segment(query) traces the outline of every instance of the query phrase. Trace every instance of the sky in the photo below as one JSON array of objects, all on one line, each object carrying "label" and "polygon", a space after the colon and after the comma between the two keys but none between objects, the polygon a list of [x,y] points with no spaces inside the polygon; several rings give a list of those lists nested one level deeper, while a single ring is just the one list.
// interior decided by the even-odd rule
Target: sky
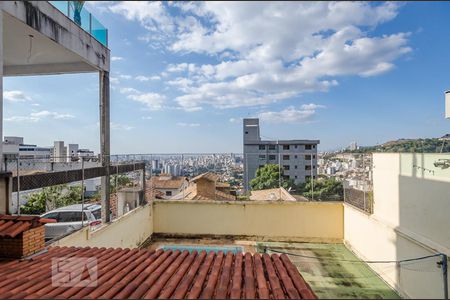
[{"label": "sky", "polygon": [[[206,153],[242,152],[242,117],[260,117],[261,136],[266,139],[320,139],[319,152],[340,149],[355,141],[360,145],[372,145],[400,138],[439,137],[450,132],[450,119],[444,119],[444,91],[450,88],[450,3],[390,2],[318,2],[314,3],[282,2],[143,2],[89,2],[84,5],[108,30],[111,55],[111,148],[112,154],[155,153]],[[4,77],[4,136],[24,136],[26,143],[50,146],[56,140],[79,144],[83,148],[99,151],[98,73],[31,77]]]}]

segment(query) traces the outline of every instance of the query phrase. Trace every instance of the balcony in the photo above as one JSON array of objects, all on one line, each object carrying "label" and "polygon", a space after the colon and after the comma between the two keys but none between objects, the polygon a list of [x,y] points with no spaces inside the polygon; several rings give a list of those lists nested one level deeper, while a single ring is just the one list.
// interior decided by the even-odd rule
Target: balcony
[{"label": "balcony", "polygon": [[51,4],[84,30],[87,32],[104,46],[108,48],[108,31],[87,9],[83,8],[79,11],[76,7],[76,2],[80,1],[49,1],[50,5]]}]

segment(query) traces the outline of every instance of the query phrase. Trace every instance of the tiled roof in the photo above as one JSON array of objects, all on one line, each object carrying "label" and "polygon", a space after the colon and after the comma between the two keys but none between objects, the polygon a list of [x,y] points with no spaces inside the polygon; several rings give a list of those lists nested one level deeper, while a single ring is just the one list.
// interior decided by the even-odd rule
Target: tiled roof
[{"label": "tiled roof", "polygon": [[[33,258],[0,263],[0,295],[4,298],[111,298],[117,299],[136,298],[206,299],[210,298],[223,299],[227,298],[234,299],[244,298],[251,299],[261,298],[268,299],[309,299],[317,297],[286,255],[277,255],[241,253],[236,254],[219,252],[197,252],[162,250],[152,251],[140,249],[122,249],[55,247]],[[98,274],[96,287],[59,286],[52,284],[52,258],[96,257]],[[89,273],[84,271],[82,279],[88,278]]]},{"label": "tiled roof", "polygon": [[211,172],[208,172],[201,174],[191,179],[192,182],[195,182],[199,180],[200,179],[205,179],[210,181],[214,181],[214,182],[218,180],[219,178],[220,177],[216,174]]},{"label": "tiled roof", "polygon": [[296,201],[296,198],[293,196],[286,190],[282,187],[278,188],[260,190],[257,190],[251,191],[250,200],[258,201]]},{"label": "tiled roof", "polygon": [[173,177],[167,176],[153,176],[150,181],[150,186],[157,189],[180,189],[186,181],[186,177],[176,176],[171,176]]},{"label": "tiled roof", "polygon": [[4,215],[0,215],[0,237],[6,237],[13,238],[27,230],[34,228],[41,225],[44,223],[54,222],[55,220],[43,219],[38,216],[18,216]]}]

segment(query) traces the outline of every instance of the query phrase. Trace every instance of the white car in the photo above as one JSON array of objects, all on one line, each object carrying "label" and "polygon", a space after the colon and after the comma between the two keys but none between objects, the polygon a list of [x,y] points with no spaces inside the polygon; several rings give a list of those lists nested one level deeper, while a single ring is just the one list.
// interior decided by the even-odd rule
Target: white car
[{"label": "white car", "polygon": [[82,204],[76,204],[52,210],[40,216],[42,217],[40,218],[53,219],[57,221],[54,223],[49,223],[45,224],[45,239],[52,239],[62,236],[86,226],[97,226],[101,225],[101,206],[97,204],[84,204],[83,210],[84,218],[82,214]]}]

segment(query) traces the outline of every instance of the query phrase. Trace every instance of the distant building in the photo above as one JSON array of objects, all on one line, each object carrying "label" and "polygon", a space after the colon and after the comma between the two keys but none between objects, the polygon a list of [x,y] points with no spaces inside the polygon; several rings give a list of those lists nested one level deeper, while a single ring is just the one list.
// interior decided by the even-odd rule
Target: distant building
[{"label": "distant building", "polygon": [[53,155],[53,161],[56,162],[66,162],[67,152],[67,147],[64,146],[64,141],[56,141],[54,142]]},{"label": "distant building", "polygon": [[211,172],[206,172],[190,180],[189,185],[183,193],[179,193],[170,199],[177,200],[212,200],[227,201],[236,200],[236,196],[225,190],[223,185],[219,184],[218,180],[219,176]]},{"label": "distant building", "polygon": [[317,145],[321,142],[318,140],[281,140],[275,141],[265,140],[261,140],[259,122],[259,118],[247,118],[243,120],[244,182],[244,189],[249,191],[249,182],[255,177],[257,169],[267,164],[278,164],[280,163],[284,177],[294,180],[295,183],[302,183],[312,177],[315,178],[317,175]]},{"label": "distant building", "polygon": [[351,151],[354,151],[358,149],[357,142],[352,142],[349,147],[350,152]]},{"label": "distant building", "polygon": [[[297,201],[297,199],[293,196],[285,189],[282,187],[278,188],[274,188],[270,189],[258,190],[251,191],[250,198],[250,200],[255,201]],[[307,199],[305,198],[303,198],[306,199],[302,201],[307,201]]]},{"label": "distant building", "polygon": [[71,162],[73,160],[78,157],[79,144],[69,144],[67,147],[67,162]]},{"label": "distant building", "polygon": [[3,145],[3,151],[6,158],[10,159],[14,159],[18,157],[22,159],[50,158],[51,154],[51,148],[45,147],[40,147],[36,145],[29,144],[25,144],[23,137],[8,136],[4,138]]},{"label": "distant building", "polygon": [[167,197],[171,197],[183,192],[188,186],[188,181],[186,177],[176,176],[164,175],[159,176],[152,176],[150,182],[150,187],[160,192]]}]

